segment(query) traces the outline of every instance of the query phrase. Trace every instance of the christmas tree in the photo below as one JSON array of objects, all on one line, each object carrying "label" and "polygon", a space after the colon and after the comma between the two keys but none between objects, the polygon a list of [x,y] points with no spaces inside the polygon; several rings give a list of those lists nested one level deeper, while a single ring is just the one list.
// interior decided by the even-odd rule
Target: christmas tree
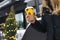
[{"label": "christmas tree", "polygon": [[15,36],[16,34],[17,29],[18,31],[18,25],[17,27],[15,16],[14,7],[12,6],[10,10],[9,15],[6,20],[5,25],[5,36],[7,40],[16,40]]}]

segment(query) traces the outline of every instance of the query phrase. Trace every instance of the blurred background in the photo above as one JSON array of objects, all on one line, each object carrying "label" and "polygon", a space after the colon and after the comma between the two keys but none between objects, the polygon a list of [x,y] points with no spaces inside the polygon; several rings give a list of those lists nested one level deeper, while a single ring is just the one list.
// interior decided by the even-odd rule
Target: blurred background
[{"label": "blurred background", "polygon": [[[41,14],[38,13],[41,11],[42,7],[42,0],[0,0],[0,38],[1,40],[5,40],[3,31],[4,29],[5,28],[1,25],[5,24],[6,20],[6,19],[8,16],[10,11],[10,7],[13,5],[14,6],[15,16],[16,22],[18,26],[19,29],[17,30],[16,37],[17,37],[16,40],[21,40],[26,30],[26,28],[28,24],[25,17],[25,8],[28,6],[33,6],[35,11],[35,14],[39,17],[41,17]],[[2,35],[1,36],[1,34],[2,34]]]}]

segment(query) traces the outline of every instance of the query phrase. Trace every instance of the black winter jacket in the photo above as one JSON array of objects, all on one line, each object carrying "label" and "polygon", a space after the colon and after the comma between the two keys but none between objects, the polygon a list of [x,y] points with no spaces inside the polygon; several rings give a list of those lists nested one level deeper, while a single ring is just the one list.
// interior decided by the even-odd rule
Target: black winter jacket
[{"label": "black winter jacket", "polygon": [[42,32],[47,32],[47,40],[60,40],[60,15],[51,15],[50,12],[44,11],[44,16],[43,16],[41,21],[39,22],[40,21],[35,21],[35,23],[30,25],[31,26],[35,29]]}]

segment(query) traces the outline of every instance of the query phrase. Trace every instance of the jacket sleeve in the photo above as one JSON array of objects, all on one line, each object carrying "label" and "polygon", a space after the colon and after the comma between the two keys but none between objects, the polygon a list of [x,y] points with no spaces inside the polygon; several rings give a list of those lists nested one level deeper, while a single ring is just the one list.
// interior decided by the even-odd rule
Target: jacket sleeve
[{"label": "jacket sleeve", "polygon": [[49,9],[44,7],[43,10],[44,15],[42,16],[42,20],[38,21],[36,20],[34,24],[31,24],[32,27],[38,31],[45,32],[46,32],[47,28],[47,24],[45,20],[46,20],[45,17],[46,13],[47,15],[50,14],[51,14]]},{"label": "jacket sleeve", "polygon": [[46,22],[45,24],[44,20],[38,21],[36,19],[35,23],[30,25],[31,27],[32,25],[32,28],[36,29],[38,31],[45,33],[46,31]]}]

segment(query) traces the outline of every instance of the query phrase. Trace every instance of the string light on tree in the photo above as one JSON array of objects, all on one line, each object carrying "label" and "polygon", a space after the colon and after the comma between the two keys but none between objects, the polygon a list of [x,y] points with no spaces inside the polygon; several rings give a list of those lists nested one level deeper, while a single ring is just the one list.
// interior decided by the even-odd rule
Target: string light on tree
[{"label": "string light on tree", "polygon": [[6,18],[5,27],[5,36],[7,40],[16,40],[15,34],[16,36],[16,31],[18,30],[18,26],[16,24],[15,14],[13,6],[12,6],[8,17]]}]

